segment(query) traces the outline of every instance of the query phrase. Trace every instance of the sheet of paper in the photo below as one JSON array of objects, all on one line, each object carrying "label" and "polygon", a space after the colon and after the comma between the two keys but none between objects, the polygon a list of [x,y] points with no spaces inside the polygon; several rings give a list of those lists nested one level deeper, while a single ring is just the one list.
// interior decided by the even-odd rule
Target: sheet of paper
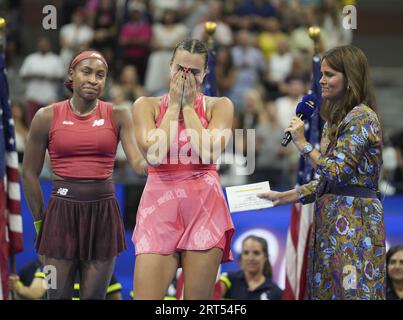
[{"label": "sheet of paper", "polygon": [[272,207],[273,205],[272,201],[265,199],[258,198],[257,194],[270,191],[270,186],[268,181],[256,183],[230,187],[226,187],[227,198],[230,212],[236,212],[254,210]]}]

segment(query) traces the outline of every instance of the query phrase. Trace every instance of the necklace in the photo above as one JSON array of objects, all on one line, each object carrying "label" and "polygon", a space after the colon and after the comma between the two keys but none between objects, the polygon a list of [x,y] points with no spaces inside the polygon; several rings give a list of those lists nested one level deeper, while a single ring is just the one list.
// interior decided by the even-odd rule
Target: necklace
[{"label": "necklace", "polygon": [[94,106],[90,108],[90,110],[83,113],[78,110],[74,105],[72,101],[72,98],[71,100],[70,98],[69,103],[73,112],[74,113],[78,115],[83,116],[91,113],[98,105],[98,99],[96,102]]}]

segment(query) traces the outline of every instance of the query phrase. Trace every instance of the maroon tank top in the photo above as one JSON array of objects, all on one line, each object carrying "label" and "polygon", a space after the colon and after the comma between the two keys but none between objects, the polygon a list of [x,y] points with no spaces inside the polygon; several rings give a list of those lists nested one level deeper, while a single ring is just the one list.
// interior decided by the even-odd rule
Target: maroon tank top
[{"label": "maroon tank top", "polygon": [[116,153],[117,145],[119,139],[117,130],[113,116],[112,104],[97,99],[98,105],[92,113],[84,116],[80,116],[72,112],[69,100],[64,100],[53,105],[54,116],[49,135],[48,148],[53,172],[61,177],[85,179],[105,179],[112,175]]}]

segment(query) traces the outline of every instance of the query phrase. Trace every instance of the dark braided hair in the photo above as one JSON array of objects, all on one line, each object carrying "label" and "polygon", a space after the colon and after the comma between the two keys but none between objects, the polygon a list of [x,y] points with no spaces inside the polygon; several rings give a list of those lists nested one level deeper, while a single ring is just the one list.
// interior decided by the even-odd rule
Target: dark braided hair
[{"label": "dark braided hair", "polygon": [[208,63],[208,50],[205,44],[201,41],[196,39],[192,39],[188,38],[178,43],[175,48],[171,59],[171,63],[172,63],[175,57],[175,55],[178,49],[183,50],[185,50],[193,54],[200,54],[204,55],[205,59],[204,67],[207,71]]}]

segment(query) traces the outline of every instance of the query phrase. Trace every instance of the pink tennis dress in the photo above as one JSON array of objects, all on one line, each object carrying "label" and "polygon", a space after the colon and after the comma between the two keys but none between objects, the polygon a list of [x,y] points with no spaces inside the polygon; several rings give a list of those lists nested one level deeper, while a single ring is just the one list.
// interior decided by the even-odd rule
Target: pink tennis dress
[{"label": "pink tennis dress", "polygon": [[[223,250],[222,262],[232,261],[231,240],[235,230],[230,215],[220,183],[215,164],[202,164],[201,160],[191,163],[185,164],[189,156],[190,148],[185,147],[190,145],[189,140],[185,132],[185,125],[181,114],[178,123],[178,133],[179,139],[174,139],[176,146],[171,145],[166,161],[158,167],[148,166],[148,177],[137,212],[135,228],[132,239],[135,246],[136,255],[145,253],[170,254],[187,250],[206,250],[217,247]],[[204,95],[199,93],[196,98],[194,107],[204,128],[207,128],[208,124],[205,113]],[[165,94],[160,105],[160,113],[156,122],[156,128],[160,125],[169,103],[169,95]],[[177,155],[172,157],[173,152]]]}]

